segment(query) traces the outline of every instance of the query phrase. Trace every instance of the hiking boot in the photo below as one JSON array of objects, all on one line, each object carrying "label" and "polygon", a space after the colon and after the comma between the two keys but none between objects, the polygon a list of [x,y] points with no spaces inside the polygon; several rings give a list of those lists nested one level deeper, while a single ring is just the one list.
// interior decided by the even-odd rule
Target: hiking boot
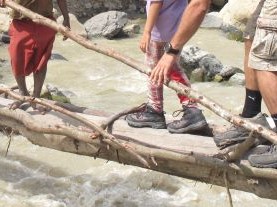
[{"label": "hiking boot", "polygon": [[157,129],[165,129],[166,127],[165,117],[163,112],[160,113],[154,110],[151,106],[147,105],[143,111],[136,113],[127,115],[126,118],[126,120],[129,126],[141,128],[142,127],[149,127]]},{"label": "hiking boot", "polygon": [[[224,132],[219,134],[216,134],[214,137],[214,141],[218,147],[219,147],[222,149],[235,144],[243,142],[245,139],[249,137],[250,131],[240,126],[232,125],[231,127]],[[255,116],[256,117],[250,118],[245,118],[245,119],[257,124],[259,124],[267,128],[270,128],[269,124],[266,119],[265,115],[261,113],[260,113]],[[260,137],[256,134],[252,135],[257,137]],[[264,139],[260,139],[261,141]]]},{"label": "hiking boot", "polygon": [[207,127],[208,125],[205,118],[200,109],[193,107],[191,107],[183,106],[183,110],[179,111],[184,113],[181,119],[179,120],[174,121],[171,123],[169,123],[167,127],[169,132],[172,133],[186,133],[198,131]]},{"label": "hiking boot", "polygon": [[277,168],[277,145],[271,145],[270,147],[269,145],[267,151],[261,154],[254,154],[249,156],[248,159],[249,162],[251,166],[262,168]]}]

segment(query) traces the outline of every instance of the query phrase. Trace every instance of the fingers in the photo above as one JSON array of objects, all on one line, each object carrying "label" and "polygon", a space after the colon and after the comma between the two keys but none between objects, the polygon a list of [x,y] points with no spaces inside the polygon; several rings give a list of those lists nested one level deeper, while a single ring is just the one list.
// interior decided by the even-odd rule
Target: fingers
[{"label": "fingers", "polygon": [[146,42],[145,41],[141,41],[140,44],[140,48],[143,53],[147,52],[146,51],[147,45],[146,47]]},{"label": "fingers", "polygon": [[160,85],[164,84],[162,83],[168,84],[169,80],[170,82],[169,75],[173,64],[176,63],[177,58],[174,56],[166,55],[165,53],[156,66],[152,71],[150,76],[150,80],[154,83]]}]

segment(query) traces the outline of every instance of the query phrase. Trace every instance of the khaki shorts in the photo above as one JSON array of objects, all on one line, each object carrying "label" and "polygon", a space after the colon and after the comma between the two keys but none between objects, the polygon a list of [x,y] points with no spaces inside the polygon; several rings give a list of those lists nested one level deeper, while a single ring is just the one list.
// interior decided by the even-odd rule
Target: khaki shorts
[{"label": "khaki shorts", "polygon": [[[257,27],[256,31],[252,45],[249,57],[249,66],[254,69],[268,71],[272,71],[277,72],[277,19],[275,15],[269,15],[265,17],[267,18],[259,17],[257,21]],[[261,16],[265,16],[266,13],[270,14],[270,12],[277,13],[277,5],[273,5],[273,9],[266,11],[270,7],[265,7],[262,11]],[[266,0],[268,4],[271,4],[270,0]],[[267,17],[271,17],[270,19]]]},{"label": "khaki shorts", "polygon": [[247,22],[245,30],[243,36],[246,39],[252,40],[254,39],[257,23],[256,23],[259,16],[261,12],[261,10],[265,1],[266,0],[260,0],[259,4],[258,4],[256,9],[252,14],[248,21]]}]

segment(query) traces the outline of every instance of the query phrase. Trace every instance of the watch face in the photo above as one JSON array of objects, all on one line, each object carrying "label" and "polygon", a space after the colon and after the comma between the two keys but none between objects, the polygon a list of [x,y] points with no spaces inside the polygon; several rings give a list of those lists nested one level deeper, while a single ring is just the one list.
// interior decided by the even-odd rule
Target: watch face
[{"label": "watch face", "polygon": [[164,47],[164,51],[169,54],[171,54],[178,55],[180,51],[181,50],[175,49],[173,49],[171,44],[168,42],[167,42]]},{"label": "watch face", "polygon": [[170,51],[172,47],[170,43],[168,42],[167,42],[164,47],[164,49],[166,53],[170,52]]}]

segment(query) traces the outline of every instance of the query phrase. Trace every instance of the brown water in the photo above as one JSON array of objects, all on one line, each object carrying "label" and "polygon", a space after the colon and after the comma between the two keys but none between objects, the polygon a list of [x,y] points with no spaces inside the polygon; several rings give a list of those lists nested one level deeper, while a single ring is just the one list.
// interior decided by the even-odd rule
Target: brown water
[{"label": "brown water", "polygon": [[[228,206],[228,200],[225,188],[208,185],[147,170],[105,161],[43,148],[33,145],[20,136],[14,137],[7,158],[3,157],[8,140],[5,136],[1,136],[0,151],[1,155],[0,162],[0,206],[25,207],[61,207],[65,206],[76,207],[106,206],[147,207],[158,206],[171,207],[209,207]],[[112,59],[83,48],[72,41],[61,41],[61,37],[57,37],[54,48],[53,53],[61,55],[68,60],[50,60],[46,82],[73,92],[77,95],[71,99],[73,103],[91,108],[107,110],[114,113],[146,101],[146,76]],[[209,30],[200,30],[189,44],[193,44],[212,53],[225,64],[242,67],[243,55],[243,44],[225,39],[220,32]],[[221,104],[235,113],[239,113],[242,108],[244,93],[244,88],[240,86],[228,86],[217,83],[195,83],[192,87]],[[130,39],[114,40],[95,40],[100,44],[113,48],[136,59],[143,61],[144,57],[138,48],[139,36]],[[272,207],[277,205],[276,201],[261,199],[252,194],[236,191],[232,191],[234,206],[255,207]],[[169,89],[165,89],[165,111],[169,114],[180,107],[175,93]],[[9,85],[15,84],[8,65],[1,69],[0,74],[4,75],[4,79],[0,79],[2,83]],[[207,109],[202,108],[209,122],[226,123]],[[7,49],[0,46],[0,58],[8,59]]]}]

